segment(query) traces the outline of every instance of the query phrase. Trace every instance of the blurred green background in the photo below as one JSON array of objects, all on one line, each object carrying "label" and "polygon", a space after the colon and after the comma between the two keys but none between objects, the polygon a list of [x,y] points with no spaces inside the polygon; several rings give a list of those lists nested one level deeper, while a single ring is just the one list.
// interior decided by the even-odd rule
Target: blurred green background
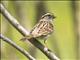
[{"label": "blurred green background", "polygon": [[[2,1],[2,2],[10,13],[11,13],[11,15],[15,17],[24,28],[30,31],[39,20],[42,15],[47,12],[49,12],[54,13],[54,14],[56,17],[54,21],[53,20],[54,28],[54,32],[47,40],[47,44],[49,48],[50,49],[59,57],[60,57],[61,60],[76,60],[80,59],[79,54],[79,49],[80,51],[79,44],[80,46],[79,42],[80,42],[79,40],[80,36],[79,38],[80,30],[80,13],[79,15],[80,11],[80,1],[75,1],[77,2],[71,1]],[[26,50],[34,57],[38,60],[48,60],[48,58],[39,50],[28,42],[27,43],[25,42],[20,41],[20,40],[23,36],[6,20],[2,14],[0,14],[1,16],[0,15],[1,20],[0,21],[1,29],[1,33],[3,34],[14,41],[17,44]],[[7,43],[1,40],[1,60],[29,60],[26,57],[13,47],[11,46]],[[44,44],[42,40],[39,40],[40,42]]]}]

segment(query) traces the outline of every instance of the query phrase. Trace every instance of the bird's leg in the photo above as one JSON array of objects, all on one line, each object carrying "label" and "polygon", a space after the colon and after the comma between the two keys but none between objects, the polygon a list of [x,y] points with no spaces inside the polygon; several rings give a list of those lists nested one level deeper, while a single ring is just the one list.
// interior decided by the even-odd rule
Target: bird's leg
[{"label": "bird's leg", "polygon": [[48,48],[47,44],[47,40],[48,39],[44,40],[45,47],[47,47]]}]

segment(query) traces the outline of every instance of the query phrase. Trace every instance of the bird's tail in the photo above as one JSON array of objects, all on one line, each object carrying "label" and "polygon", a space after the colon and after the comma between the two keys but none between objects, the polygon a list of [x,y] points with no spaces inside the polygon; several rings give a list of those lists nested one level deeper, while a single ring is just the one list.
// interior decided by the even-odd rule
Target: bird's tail
[{"label": "bird's tail", "polygon": [[26,36],[20,39],[22,41],[29,40],[34,37],[31,36],[33,35],[28,35],[30,36]]}]

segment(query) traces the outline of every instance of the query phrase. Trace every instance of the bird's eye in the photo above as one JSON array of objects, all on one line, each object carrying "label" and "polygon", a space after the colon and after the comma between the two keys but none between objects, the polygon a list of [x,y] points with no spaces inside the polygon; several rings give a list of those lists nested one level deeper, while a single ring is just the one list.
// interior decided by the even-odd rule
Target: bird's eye
[{"label": "bird's eye", "polygon": [[53,16],[49,15],[45,16],[49,19],[53,19]]},{"label": "bird's eye", "polygon": [[53,17],[49,15],[48,16],[49,19]]}]

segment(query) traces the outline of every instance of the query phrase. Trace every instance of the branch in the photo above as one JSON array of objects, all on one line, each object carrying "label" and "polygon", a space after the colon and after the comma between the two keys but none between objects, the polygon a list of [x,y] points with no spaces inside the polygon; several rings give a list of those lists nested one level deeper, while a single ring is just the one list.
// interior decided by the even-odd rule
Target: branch
[{"label": "branch", "polygon": [[35,60],[28,52],[20,47],[16,44],[10,39],[6,37],[1,34],[0,33],[0,38],[4,41],[8,43],[19,51],[24,55],[30,59],[31,60]]},{"label": "branch", "polygon": [[[0,8],[2,9],[0,9],[2,14],[5,16],[6,20],[10,22],[23,36],[29,36],[29,32],[22,27],[16,19],[12,16],[11,15],[4,7],[1,3],[0,6],[1,4]],[[37,39],[33,38],[32,38],[28,40],[30,42],[36,47],[42,51],[49,59],[54,60],[61,60],[53,53],[52,52],[52,51],[40,43]]]}]

